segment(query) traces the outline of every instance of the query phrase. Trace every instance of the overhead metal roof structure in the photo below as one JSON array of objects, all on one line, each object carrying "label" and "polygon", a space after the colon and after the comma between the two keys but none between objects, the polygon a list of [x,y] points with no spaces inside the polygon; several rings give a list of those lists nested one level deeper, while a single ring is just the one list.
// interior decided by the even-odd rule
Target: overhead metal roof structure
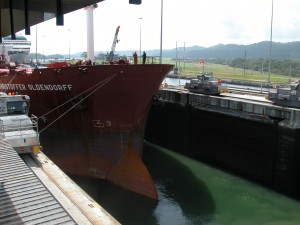
[{"label": "overhead metal roof structure", "polygon": [[42,183],[20,157],[7,141],[0,138],[0,166],[1,170],[0,179],[0,224],[23,224],[27,223],[34,224],[43,223],[41,222],[52,224],[76,224],[67,212]]},{"label": "overhead metal roof structure", "polygon": [[[15,37],[15,33],[25,29],[25,34],[30,36],[30,27],[37,24],[48,20],[56,17],[56,25],[63,25],[63,15],[70,12],[71,12],[100,2],[104,0],[0,0],[0,37],[11,35],[13,40]],[[1,37],[0,40],[1,43]]]},{"label": "overhead metal roof structure", "polygon": [[[37,24],[48,20],[56,17],[56,25],[63,25],[64,22],[63,17],[64,14],[104,1],[105,0],[0,0],[0,44],[1,42],[1,38],[6,36],[11,35],[12,39],[15,39],[15,33],[25,29],[25,34],[30,36],[30,27]],[[129,4],[141,4],[142,0],[129,0]]]}]

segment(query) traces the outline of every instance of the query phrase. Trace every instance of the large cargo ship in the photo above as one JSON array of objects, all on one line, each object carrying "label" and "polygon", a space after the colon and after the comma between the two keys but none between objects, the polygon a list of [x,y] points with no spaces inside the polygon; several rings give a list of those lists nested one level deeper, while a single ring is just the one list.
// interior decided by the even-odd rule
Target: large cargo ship
[{"label": "large cargo ship", "polygon": [[117,65],[75,65],[71,66],[64,63],[53,63],[50,67],[39,69],[8,68],[8,64],[2,64],[0,71],[0,90],[7,93],[16,93],[30,95],[31,101],[30,112],[39,117],[40,137],[45,154],[51,159],[64,171],[71,174],[105,179],[134,192],[157,200],[157,193],[151,176],[141,159],[143,146],[144,131],[148,110],[152,99],[158,89],[166,74],[172,69],[174,65],[162,64],[141,64],[135,65],[131,64]]}]

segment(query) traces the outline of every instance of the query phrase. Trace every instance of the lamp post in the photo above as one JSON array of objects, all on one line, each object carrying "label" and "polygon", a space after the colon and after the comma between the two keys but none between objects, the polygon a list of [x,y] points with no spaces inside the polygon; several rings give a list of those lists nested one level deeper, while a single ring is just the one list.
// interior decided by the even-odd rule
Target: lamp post
[{"label": "lamp post", "polygon": [[161,0],[161,27],[160,42],[160,64],[162,64],[162,37],[163,23],[163,0]]},{"label": "lamp post", "polygon": [[45,37],[43,34],[42,38],[43,42],[42,41],[43,51],[43,57],[42,55],[43,59],[44,64],[45,63],[45,59],[44,50],[45,41]]},{"label": "lamp post", "polygon": [[272,1],[272,5],[271,20],[271,27],[270,42],[269,57],[269,71],[268,78],[268,82],[270,82],[271,69],[271,65],[272,49],[272,28],[273,24],[272,26],[273,22],[273,0]]},{"label": "lamp post", "polygon": [[36,52],[35,56],[36,60],[36,66],[37,64],[37,56],[38,44],[37,31],[38,33],[37,29],[37,25],[35,25],[36,29]]},{"label": "lamp post", "polygon": [[139,19],[140,21],[140,58],[141,56],[141,41],[142,43],[141,38],[141,22],[143,18],[140,17]]},{"label": "lamp post", "polygon": [[70,29],[68,29],[68,45],[69,59],[69,63],[71,63],[70,56]]},{"label": "lamp post", "polygon": [[247,50],[245,50],[244,53],[244,75],[245,77],[246,65],[246,60]]}]

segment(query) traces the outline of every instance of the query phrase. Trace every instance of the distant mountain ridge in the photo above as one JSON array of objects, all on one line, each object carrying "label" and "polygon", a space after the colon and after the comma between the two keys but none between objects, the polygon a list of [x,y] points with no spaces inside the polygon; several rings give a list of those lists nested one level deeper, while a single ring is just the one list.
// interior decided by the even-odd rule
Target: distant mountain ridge
[{"label": "distant mountain ridge", "polygon": [[[235,58],[244,58],[246,53],[246,58],[269,58],[270,52],[270,41],[264,41],[262,42],[247,45],[227,44],[219,44],[211,47],[207,47],[195,46],[185,48],[185,53],[183,47],[177,48],[178,52],[177,58],[182,58],[185,56],[187,58]],[[300,40],[295,42],[290,42],[286,43],[274,42],[272,44],[272,59],[300,59]],[[168,50],[163,50],[163,57],[170,58],[176,58],[176,49],[172,49]],[[153,50],[151,51],[147,51],[147,55],[159,55],[159,50]]]},{"label": "distant mountain ridge", "polygon": [[[177,58],[186,58],[197,59],[202,58],[206,59],[211,58],[244,58],[245,56],[248,58],[269,58],[270,50],[270,41],[264,41],[256,43],[247,45],[229,44],[220,44],[213,46],[209,47],[193,46],[184,48],[179,46],[177,49]],[[272,59],[287,59],[296,60],[300,59],[300,41],[296,41],[294,42],[281,43],[279,42],[272,42]],[[163,49],[163,58],[176,58],[176,48],[172,49]],[[146,50],[147,56],[158,56],[161,54],[159,49],[154,50]],[[132,53],[137,50],[128,50],[126,51],[116,51],[116,54],[128,56],[132,56]],[[71,55],[71,58],[81,58],[82,52]],[[102,54],[106,54],[107,51],[95,51],[95,56]],[[62,54],[63,57],[67,58],[70,56],[67,54]],[[35,57],[35,53],[29,54]]]}]

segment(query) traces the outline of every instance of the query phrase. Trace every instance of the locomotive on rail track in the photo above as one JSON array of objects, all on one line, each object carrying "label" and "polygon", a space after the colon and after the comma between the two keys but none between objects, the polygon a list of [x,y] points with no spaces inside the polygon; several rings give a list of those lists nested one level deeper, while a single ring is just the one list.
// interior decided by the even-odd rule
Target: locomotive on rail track
[{"label": "locomotive on rail track", "polygon": [[293,107],[300,108],[300,82],[299,80],[295,82],[293,82],[289,85],[277,85],[271,88],[270,89],[269,93],[267,98],[275,104],[282,106]]},{"label": "locomotive on rail track", "polygon": [[212,73],[202,73],[196,76],[198,77],[195,79],[191,79],[190,82],[188,82],[186,83],[184,88],[189,90],[191,92],[204,94],[213,95],[218,95],[225,92],[228,92],[226,87],[223,86],[221,80],[214,77]]},{"label": "locomotive on rail track", "polygon": [[[287,84],[276,84],[269,88],[268,94],[265,98],[277,105],[282,106],[289,107],[300,108],[300,80]],[[187,82],[184,87],[186,89],[193,93],[196,93],[210,95],[219,95],[223,93],[229,92],[228,88],[222,84],[221,80],[214,77],[212,73],[202,73],[198,75],[197,74],[197,78],[191,79],[190,82]]]},{"label": "locomotive on rail track", "polygon": [[0,92],[0,136],[8,142],[15,150],[18,154],[27,153],[32,153],[36,154],[42,149],[40,145],[39,139],[38,126],[38,118],[33,115],[30,118],[28,115],[29,110],[30,100],[29,96],[12,93],[7,94],[3,92]]}]

